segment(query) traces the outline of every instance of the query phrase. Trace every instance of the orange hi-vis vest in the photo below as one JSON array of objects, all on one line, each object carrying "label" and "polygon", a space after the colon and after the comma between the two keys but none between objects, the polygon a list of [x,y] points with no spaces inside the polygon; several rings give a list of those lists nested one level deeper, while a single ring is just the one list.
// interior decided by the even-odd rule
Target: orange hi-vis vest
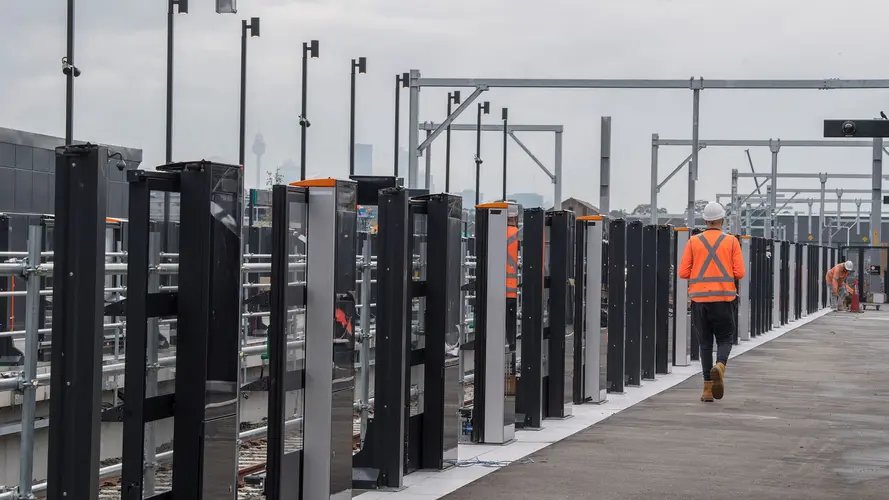
[{"label": "orange hi-vis vest", "polygon": [[708,230],[689,239],[679,269],[679,277],[688,280],[688,296],[694,302],[708,302],[733,301],[737,295],[735,280],[743,278],[745,274],[744,264],[740,244],[737,239],[718,230]]},{"label": "orange hi-vis vest", "polygon": [[837,294],[840,286],[845,285],[845,281],[849,273],[845,268],[845,263],[840,263],[829,270],[826,276],[827,283],[831,285],[833,294]]},{"label": "orange hi-vis vest", "polygon": [[518,258],[520,229],[511,225],[507,227],[507,250],[506,273],[506,298],[517,298],[518,284]]}]

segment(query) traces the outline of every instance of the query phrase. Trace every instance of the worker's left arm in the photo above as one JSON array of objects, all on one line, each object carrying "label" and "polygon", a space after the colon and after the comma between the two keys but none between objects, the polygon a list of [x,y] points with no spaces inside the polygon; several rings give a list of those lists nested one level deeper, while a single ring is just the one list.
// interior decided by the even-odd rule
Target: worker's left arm
[{"label": "worker's left arm", "polygon": [[734,278],[738,280],[742,279],[746,273],[743,256],[743,254],[740,243],[737,239],[733,238],[731,257]]}]

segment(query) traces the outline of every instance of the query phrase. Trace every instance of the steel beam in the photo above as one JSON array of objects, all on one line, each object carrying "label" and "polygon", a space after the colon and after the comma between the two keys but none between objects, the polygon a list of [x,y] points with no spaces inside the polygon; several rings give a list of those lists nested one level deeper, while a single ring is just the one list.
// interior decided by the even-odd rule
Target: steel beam
[{"label": "steel beam", "polygon": [[[778,139],[756,140],[708,140],[702,139],[698,141],[699,146],[710,147],[768,147],[773,144],[779,143],[781,147],[872,147],[873,143],[870,141],[858,140],[831,140],[827,139],[805,140],[786,140]],[[658,139],[657,144],[661,146],[692,146],[693,139]]]},{"label": "steel beam", "polygon": [[416,151],[418,155],[432,143],[448,126],[448,125],[452,125],[451,129],[455,131],[455,127],[451,123],[464,112],[487,88],[482,87],[478,87],[475,91],[466,98],[446,119],[431,131],[427,136],[423,143],[418,146]]},{"label": "steel beam", "polygon": [[782,80],[776,79],[754,80],[739,80],[725,79],[707,80],[702,78],[678,79],[530,79],[508,78],[416,78],[411,78],[411,87],[476,87],[480,86],[508,88],[631,89],[715,89],[760,90],[768,89],[781,90],[820,90],[843,89],[889,89],[889,80],[879,79],[834,79]]},{"label": "steel beam", "polygon": [[[561,125],[507,124],[507,132],[551,132],[556,133],[564,131],[564,126]],[[457,124],[451,123],[451,131],[476,131],[478,127],[474,124]],[[444,125],[439,123],[431,122],[423,122],[419,124],[419,130],[432,131],[436,130]],[[496,131],[503,132],[503,124],[483,124],[481,128],[484,131]]]},{"label": "steel beam", "polygon": [[[801,178],[820,179],[822,175],[821,173],[778,173],[777,178]],[[827,178],[842,179],[871,179],[873,174],[836,174],[826,173]],[[741,172],[737,176],[747,178],[757,178],[772,177],[772,173],[745,173]],[[889,179],[889,174],[883,174],[882,179]]]}]

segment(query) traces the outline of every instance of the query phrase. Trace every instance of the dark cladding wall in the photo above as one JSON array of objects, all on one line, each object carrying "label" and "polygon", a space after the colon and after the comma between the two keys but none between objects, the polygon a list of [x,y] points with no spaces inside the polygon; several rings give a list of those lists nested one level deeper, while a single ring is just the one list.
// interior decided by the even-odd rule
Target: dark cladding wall
[{"label": "dark cladding wall", "polygon": [[[9,129],[0,128],[0,212],[10,215],[10,250],[26,251],[27,227],[30,218],[53,213],[55,197],[55,147],[63,145],[65,141],[61,138]],[[109,217],[127,218],[128,189],[124,173],[115,167],[117,159],[113,158],[108,170],[106,211]],[[137,168],[142,160],[142,150],[109,146],[112,151],[120,152],[127,164],[128,169]]]}]

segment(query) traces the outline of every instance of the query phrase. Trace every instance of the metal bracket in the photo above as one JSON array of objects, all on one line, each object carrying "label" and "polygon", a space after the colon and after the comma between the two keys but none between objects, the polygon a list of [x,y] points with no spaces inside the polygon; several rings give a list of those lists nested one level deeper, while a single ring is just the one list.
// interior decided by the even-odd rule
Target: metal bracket
[{"label": "metal bracket", "polygon": [[689,89],[694,90],[703,90],[704,86],[704,81],[703,77],[699,77],[698,81],[697,79],[696,81],[694,77],[690,77],[689,82]]}]

